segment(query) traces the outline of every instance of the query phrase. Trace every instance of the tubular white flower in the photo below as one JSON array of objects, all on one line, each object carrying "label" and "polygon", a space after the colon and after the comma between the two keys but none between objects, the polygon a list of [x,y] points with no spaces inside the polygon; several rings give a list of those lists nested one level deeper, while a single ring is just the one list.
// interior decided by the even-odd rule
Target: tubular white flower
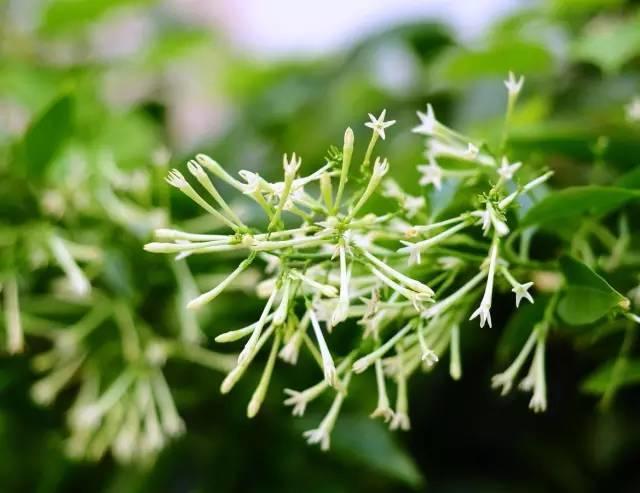
[{"label": "tubular white flower", "polygon": [[219,193],[206,173],[198,162],[194,160],[189,160],[187,165],[190,172],[207,191],[224,211],[233,223],[246,230],[246,226],[229,206]]},{"label": "tubular white flower", "polygon": [[196,192],[178,170],[174,169],[169,172],[169,173],[166,179],[167,183],[178,189],[205,210],[221,221],[235,231],[237,231],[238,226],[222,214],[215,209]]},{"label": "tubular white flower", "polygon": [[494,388],[501,388],[501,395],[505,395],[509,392],[513,385],[514,380],[518,374],[536,342],[537,336],[535,328],[531,333],[520,352],[510,366],[502,373],[494,375],[491,380],[492,386]]},{"label": "tubular white flower", "polygon": [[333,298],[338,296],[338,289],[334,286],[318,282],[308,276],[303,274],[296,270],[292,270],[291,273],[294,277],[300,280],[304,283],[317,290],[324,296],[329,298]]},{"label": "tubular white flower", "polygon": [[377,349],[367,355],[360,358],[353,363],[352,368],[355,373],[359,374],[365,371],[369,366],[377,361],[397,343],[414,326],[413,322],[408,322],[403,328],[399,330],[388,340]]},{"label": "tubular white flower", "polygon": [[475,276],[453,293],[446,298],[436,303],[422,312],[421,317],[427,319],[435,317],[443,313],[452,306],[454,305],[470,291],[478,285],[485,277],[488,273],[481,271]]},{"label": "tubular white flower", "polygon": [[266,342],[273,332],[273,328],[271,325],[260,337],[257,342],[253,345],[253,349],[248,352],[246,357],[243,358],[241,362],[239,361],[235,367],[229,372],[223,381],[220,388],[221,393],[225,394],[231,391],[232,388],[243,375],[249,365],[255,356]]},{"label": "tubular white flower", "polygon": [[427,104],[427,112],[423,113],[417,110],[417,115],[420,121],[420,124],[412,129],[412,132],[430,136],[434,134],[438,124],[431,104]]},{"label": "tubular white flower", "polygon": [[[334,427],[343,402],[346,395],[346,390],[342,391],[337,391],[333,402],[329,411],[320,424],[318,428],[306,431],[303,434],[309,444],[320,444],[321,450],[326,451],[330,448],[330,435]],[[341,388],[347,389],[352,374],[349,371],[345,376],[341,384]]]},{"label": "tubular white flower", "polygon": [[240,263],[238,267],[214,288],[200,295],[196,298],[190,301],[187,305],[187,309],[197,309],[216,298],[221,293],[237,278],[239,274],[243,272],[251,263],[253,259],[253,255]]},{"label": "tubular white flower", "polygon": [[518,308],[520,303],[523,298],[528,300],[531,303],[535,303],[531,295],[528,291],[533,285],[533,282],[519,283],[511,274],[507,268],[503,266],[501,269],[502,273],[512,287],[512,291],[516,296],[516,308]]},{"label": "tubular white flower", "polygon": [[336,369],[332,357],[322,333],[318,320],[313,308],[309,308],[310,319],[321,354],[324,378],[328,385],[335,387],[337,384],[337,378]]},{"label": "tubular white flower", "polygon": [[377,386],[378,399],[376,409],[371,413],[370,417],[373,418],[381,417],[386,424],[394,417],[394,413],[390,406],[390,402],[386,391],[385,378],[381,359],[377,359],[375,363],[376,382]]},{"label": "tubular white flower", "polygon": [[521,189],[515,191],[499,202],[498,207],[500,210],[504,210],[520,195],[526,193],[548,180],[554,173],[552,170],[538,177],[528,183]]},{"label": "tubular white flower", "polygon": [[418,324],[417,329],[418,338],[421,351],[421,360],[423,361],[430,367],[439,361],[438,355],[427,345],[424,334],[425,328],[420,324]]},{"label": "tubular white flower", "polygon": [[442,184],[443,171],[432,156],[431,158],[430,156],[428,164],[421,164],[417,166],[417,170],[422,174],[419,180],[419,185],[424,186],[431,184],[433,184],[436,189],[440,191]]},{"label": "tubular white flower", "polygon": [[497,171],[500,176],[505,180],[508,181],[512,180],[515,173],[522,165],[521,161],[510,164],[506,156],[503,156],[500,166]]},{"label": "tubular white flower", "polygon": [[422,302],[431,300],[431,297],[423,292],[416,292],[405,287],[399,284],[371,265],[369,265],[370,271],[383,283],[388,286],[393,290],[398,292],[412,303],[417,310],[420,310]]},{"label": "tubular white flower", "polygon": [[399,429],[405,431],[410,430],[410,420],[408,412],[408,406],[407,385],[406,376],[401,364],[396,376],[397,387],[396,408],[392,419],[389,425],[390,430],[395,430]]},{"label": "tubular white flower", "polygon": [[289,308],[290,297],[291,279],[287,275],[283,282],[283,287],[281,291],[281,301],[278,307],[275,312],[272,320],[274,325],[277,326],[283,325],[287,317]]},{"label": "tubular white flower", "polygon": [[400,253],[410,253],[415,249],[422,251],[449,238],[469,225],[466,221],[455,225],[440,233],[428,239],[416,243],[412,243],[404,241],[400,241],[405,246],[396,250]]},{"label": "tubular white flower", "polygon": [[640,122],[640,97],[635,96],[625,107],[625,111],[627,120],[633,123]]},{"label": "tubular white flower", "polygon": [[280,342],[280,335],[276,333],[269,356],[259,383],[254,392],[247,407],[247,416],[252,419],[258,412],[261,406],[267,391],[273,370],[274,365]]},{"label": "tubular white flower", "polygon": [[434,295],[434,291],[426,285],[419,281],[413,279],[399,272],[370,253],[366,250],[362,249],[361,251],[366,258],[373,264],[388,275],[393,277],[413,291],[424,294],[426,296],[431,297]]},{"label": "tubular white flower", "polygon": [[454,324],[451,330],[450,353],[450,364],[449,368],[450,376],[455,380],[460,380],[462,373],[461,359],[460,352],[460,330],[458,324]]},{"label": "tubular white flower", "polygon": [[331,319],[331,326],[335,326],[345,320],[346,320],[350,304],[349,284],[350,282],[350,273],[347,269],[346,260],[346,246],[341,242],[338,248],[340,261],[340,295],[338,303]]},{"label": "tubular white flower", "polygon": [[275,289],[267,301],[259,319],[254,328],[248,341],[238,357],[238,365],[241,365],[245,361],[253,357],[259,339],[263,328],[266,323],[268,316],[277,294],[279,290]]},{"label": "tubular white flower", "polygon": [[508,92],[509,98],[516,98],[519,94],[521,90],[525,80],[524,76],[516,77],[513,72],[509,71],[508,79],[504,81],[505,86]]},{"label": "tubular white flower", "polygon": [[88,280],[82,271],[78,266],[62,239],[55,235],[49,236],[49,245],[55,258],[67,277],[74,293],[79,296],[86,296],[91,290],[91,286]]},{"label": "tubular white flower", "polygon": [[24,347],[24,336],[21,318],[19,302],[19,292],[16,278],[13,274],[5,283],[3,287],[4,295],[4,305],[5,321],[7,333],[7,347],[10,353],[14,354],[22,352]]},{"label": "tubular white flower", "polygon": [[485,323],[488,323],[489,327],[492,327],[490,312],[492,301],[493,286],[497,261],[497,257],[499,240],[495,237],[490,250],[489,259],[489,265],[486,285],[484,294],[479,307],[471,316],[468,320],[472,320],[479,316],[480,320],[480,326],[484,327]]},{"label": "tubular white flower", "polygon": [[386,108],[381,113],[379,117],[376,118],[373,114],[369,113],[370,122],[365,123],[365,126],[372,129],[379,137],[385,140],[385,129],[391,126],[397,122],[394,120],[388,121],[384,121],[386,116]]},{"label": "tubular white flower", "polygon": [[347,222],[352,219],[367,201],[378,186],[380,182],[387,172],[389,168],[389,164],[386,158],[381,161],[380,158],[376,158],[373,171],[365,190],[353,208],[349,212],[346,219]]},{"label": "tubular white flower", "polygon": [[531,363],[535,366],[534,373],[534,392],[531,400],[529,406],[535,413],[545,411],[547,407],[546,387],[545,366],[545,340],[544,336],[539,335],[537,340],[533,363]]}]

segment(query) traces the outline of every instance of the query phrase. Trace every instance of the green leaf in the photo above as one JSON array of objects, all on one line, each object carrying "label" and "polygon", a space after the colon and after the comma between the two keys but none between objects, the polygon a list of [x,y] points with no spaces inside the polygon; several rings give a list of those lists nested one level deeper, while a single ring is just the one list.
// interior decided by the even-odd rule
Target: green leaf
[{"label": "green leaf", "polygon": [[565,322],[571,325],[582,325],[594,322],[616,309],[627,309],[629,305],[629,300],[619,293],[603,278],[583,263],[569,256],[563,256],[560,260],[560,266],[566,280],[567,286],[566,292],[558,304],[558,313]]},{"label": "green leaf", "polygon": [[616,187],[589,186],[567,188],[550,194],[532,207],[521,221],[520,226],[524,227],[558,221],[584,215],[602,215],[618,208],[631,200],[640,198],[640,191]]},{"label": "green leaf", "polygon": [[[614,366],[618,360],[612,360],[602,365],[582,382],[581,387],[582,391],[591,394],[603,394],[608,390],[613,374]],[[620,365],[616,371],[619,371],[617,377],[617,387],[629,386],[640,383],[640,359],[621,361]]]},{"label": "green leaf", "polygon": [[615,19],[603,20],[598,24],[596,29],[585,30],[584,34],[576,40],[573,50],[573,54],[576,59],[590,62],[600,67],[603,71],[611,73],[617,71],[627,62],[640,53],[640,17],[629,19]]},{"label": "green leaf", "polygon": [[622,188],[631,189],[640,189],[640,166],[637,166],[632,170],[619,177],[615,182],[615,186]]},{"label": "green leaf", "polygon": [[336,454],[346,459],[360,463],[380,473],[403,482],[410,486],[417,488],[424,484],[424,479],[414,461],[392,438],[388,431],[378,422],[368,418],[360,417],[341,416],[332,435],[331,450]]},{"label": "green leaf", "polygon": [[50,164],[71,134],[73,129],[73,120],[74,106],[72,96],[65,94],[56,100],[36,119],[32,122],[23,139],[23,154],[28,176],[39,177],[43,175]]},{"label": "green leaf", "polygon": [[442,78],[451,82],[464,82],[477,81],[480,77],[494,76],[505,77],[510,69],[519,74],[544,73],[552,67],[552,56],[543,45],[514,40],[508,43],[498,43],[483,50],[471,51],[465,51],[459,48],[453,48],[445,52],[445,54],[435,62],[434,67],[438,79]]},{"label": "green leaf", "polygon": [[134,6],[151,4],[157,2],[155,0],[57,0],[48,3],[43,15],[42,29],[47,32],[52,33],[56,33],[81,28],[90,23],[97,21],[113,9],[129,6]]}]

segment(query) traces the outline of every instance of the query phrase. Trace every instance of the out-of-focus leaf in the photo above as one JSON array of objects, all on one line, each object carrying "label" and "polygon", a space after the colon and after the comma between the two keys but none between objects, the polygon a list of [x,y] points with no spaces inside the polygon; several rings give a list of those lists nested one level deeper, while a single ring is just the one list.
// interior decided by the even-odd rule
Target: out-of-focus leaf
[{"label": "out-of-focus leaf", "polygon": [[604,279],[580,261],[568,256],[563,256],[560,260],[560,266],[567,284],[567,291],[558,304],[558,313],[565,322],[571,325],[582,325],[594,322],[617,308],[627,308],[630,301],[617,291]]},{"label": "out-of-focus leaf", "polygon": [[416,465],[411,458],[393,439],[386,429],[378,422],[367,418],[344,416],[339,419],[332,435],[332,451],[346,460],[351,460],[362,464],[376,471],[389,477],[403,482],[410,486],[417,488],[424,484],[424,479]]},{"label": "out-of-focus leaf", "polygon": [[45,32],[56,33],[81,28],[87,24],[98,20],[110,11],[116,8],[130,6],[145,5],[154,3],[158,0],[56,0],[49,3],[45,9],[43,15],[42,28]]},{"label": "out-of-focus leaf", "polygon": [[464,51],[459,48],[447,50],[440,59],[435,62],[434,69],[438,76],[452,82],[461,82],[474,81],[484,76],[493,76],[504,77],[511,70],[519,74],[539,73],[548,71],[552,64],[552,57],[545,47],[541,45],[522,41],[513,41],[509,43],[498,43],[483,50],[475,51]]},{"label": "out-of-focus leaf", "polygon": [[38,177],[44,174],[48,166],[71,134],[73,129],[73,100],[69,94],[62,96],[56,100],[31,124],[26,133],[23,142],[23,154],[28,175]]},{"label": "out-of-focus leaf", "polygon": [[150,48],[145,57],[145,61],[148,65],[155,66],[165,66],[169,61],[185,57],[207,44],[210,48],[211,34],[205,31],[189,31],[179,31],[168,33],[154,43]]},{"label": "out-of-focus leaf", "polygon": [[615,183],[615,186],[622,188],[635,189],[640,189],[640,166],[637,166],[632,170],[618,178]]},{"label": "out-of-focus leaf", "polygon": [[611,73],[617,71],[627,62],[640,53],[640,17],[628,19],[600,19],[598,23],[585,30],[582,36],[576,40],[573,49],[573,54],[576,59],[590,62],[600,67],[603,71]]},{"label": "out-of-focus leaf", "polygon": [[[581,389],[586,393],[599,395],[605,393],[609,387],[617,360],[606,362],[586,378],[581,385]],[[617,388],[640,383],[640,359],[631,360],[621,361],[616,371],[619,371],[617,377]]]},{"label": "out-of-focus leaf", "polygon": [[584,215],[600,215],[610,212],[631,200],[640,198],[640,191],[631,190],[617,187],[586,186],[582,187],[572,187],[550,194],[531,208],[519,224],[523,227],[551,222]]}]

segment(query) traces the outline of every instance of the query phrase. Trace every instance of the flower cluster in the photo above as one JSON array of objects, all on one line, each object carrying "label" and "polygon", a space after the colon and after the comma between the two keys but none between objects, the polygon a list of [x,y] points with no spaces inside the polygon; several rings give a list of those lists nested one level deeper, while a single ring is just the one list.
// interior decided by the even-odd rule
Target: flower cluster
[{"label": "flower cluster", "polygon": [[[510,211],[524,195],[545,182],[552,174],[528,171],[529,181],[516,185],[522,164],[491,152],[484,144],[470,140],[437,120],[431,104],[425,113],[418,112],[420,123],[413,131],[426,136],[425,163],[418,166],[421,186],[429,187],[489,185],[482,194],[466,194],[465,211],[446,218],[431,210],[424,195],[412,196],[387,176],[390,166],[388,159],[374,156],[376,144],[395,121],[386,121],[386,110],[365,124],[373,132],[357,172],[353,170],[354,135],[350,127],[345,132],[341,151],[315,172],[303,176],[301,157],[284,155],[282,182],[270,182],[253,171],[239,171],[241,181],[229,174],[218,162],[201,153],[186,167],[199,186],[198,191],[180,171],[172,170],[166,180],[218,220],[228,233],[196,234],[174,229],[158,229],[155,242],[146,244],[146,251],[184,256],[229,252],[245,257],[223,281],[188,301],[188,307],[194,310],[215,299],[250,265],[263,261],[266,277],[257,287],[257,295],[266,300],[257,322],[217,335],[216,342],[244,341],[234,366],[222,382],[221,392],[229,393],[266,345],[267,355],[262,374],[247,407],[248,417],[254,417],[262,405],[277,359],[295,366],[303,352],[316,361],[322,379],[305,390],[286,389],[285,403],[298,416],[322,394],[333,393],[333,403],[317,428],[304,433],[308,441],[329,449],[331,433],[346,397],[353,377],[372,369],[377,381],[378,403],[371,416],[382,418],[393,429],[410,429],[407,382],[419,369],[430,371],[448,351],[450,375],[456,380],[463,374],[460,347],[461,328],[467,320],[479,319],[480,327],[492,326],[491,313],[494,290],[499,281],[511,287],[517,307],[523,299],[534,302],[529,291],[533,282],[519,282],[502,249],[510,232]],[[534,363],[525,387],[535,389],[531,407],[538,411],[545,408],[544,367],[544,330],[536,328],[513,366],[493,381],[508,391],[510,380],[535,345]],[[254,201],[267,215],[263,226],[247,225],[223,198],[211,176]],[[340,354],[330,346],[333,330],[357,331],[359,336],[350,351]],[[507,83],[509,115],[524,81],[511,76]],[[372,213],[382,207],[379,196],[397,203],[394,212]],[[464,163],[464,167],[447,168],[451,161]],[[395,385],[394,404],[388,388]]]}]

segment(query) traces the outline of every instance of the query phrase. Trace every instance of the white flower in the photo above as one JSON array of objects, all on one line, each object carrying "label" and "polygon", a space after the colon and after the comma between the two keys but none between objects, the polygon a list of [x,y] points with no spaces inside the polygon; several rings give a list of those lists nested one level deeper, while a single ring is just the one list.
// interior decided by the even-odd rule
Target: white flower
[{"label": "white flower", "polygon": [[409,218],[411,218],[418,214],[419,211],[425,207],[425,198],[422,196],[415,196],[407,195],[404,200],[403,206],[406,211]]},{"label": "white flower", "polygon": [[532,350],[537,338],[536,330],[534,329],[531,333],[525,344],[513,362],[504,372],[494,375],[491,380],[492,389],[501,387],[501,395],[506,395],[512,387],[513,382]]},{"label": "white flower", "polygon": [[421,360],[423,361],[430,367],[437,363],[439,360],[438,356],[434,351],[430,349],[426,349],[422,354],[421,356]]},{"label": "white flower", "polygon": [[508,75],[508,79],[504,81],[505,86],[508,91],[509,97],[517,96],[520,92],[524,83],[524,76],[520,76],[518,80],[511,70]]},{"label": "white flower", "polygon": [[390,421],[394,419],[395,415],[388,402],[387,404],[381,406],[379,403],[374,411],[370,414],[370,418],[374,419],[375,418],[381,417],[385,423],[389,423]]},{"label": "white flower", "polygon": [[534,283],[532,282],[525,283],[516,285],[512,288],[512,292],[516,294],[516,307],[519,307],[519,303],[523,298],[528,300],[529,302],[534,303],[534,301],[531,295],[527,290],[532,287]]},{"label": "white flower", "polygon": [[386,197],[395,199],[399,200],[404,199],[405,193],[394,179],[390,178],[386,178],[382,183],[382,195]]},{"label": "white flower", "polygon": [[471,316],[468,320],[472,320],[479,316],[480,322],[480,326],[483,328],[486,322],[491,329],[492,325],[490,312],[491,304],[483,301],[477,309]]},{"label": "white flower", "polygon": [[283,166],[285,175],[290,176],[296,174],[299,169],[301,165],[301,158],[298,158],[294,152],[289,161],[286,154],[284,154],[283,159]]},{"label": "white flower", "polygon": [[421,265],[421,248],[419,244],[420,243],[401,242],[407,246],[409,252],[408,263],[410,265]]},{"label": "white flower", "polygon": [[547,406],[545,368],[545,337],[538,337],[536,348],[532,365],[533,365],[532,371],[534,375],[534,392],[531,400],[529,406],[535,413],[545,411]]},{"label": "white flower", "polygon": [[321,354],[324,377],[325,382],[329,385],[335,387],[337,384],[337,375],[335,366],[332,357],[322,333],[317,317],[312,308],[309,312],[311,322]]},{"label": "white flower", "polygon": [[300,330],[296,330],[285,345],[283,346],[278,355],[284,361],[290,364],[295,365],[297,361],[299,353],[299,349],[302,342],[302,333]]},{"label": "white flower", "polygon": [[390,423],[389,427],[391,430],[395,430],[400,429],[404,431],[407,431],[411,429],[409,416],[405,413],[396,411],[393,416]]},{"label": "white flower", "polygon": [[370,122],[365,123],[365,126],[369,127],[376,133],[384,140],[385,138],[385,129],[391,126],[397,122],[394,120],[388,121],[384,121],[386,114],[386,110],[385,108],[377,119],[373,114],[369,113]]},{"label": "white flower", "polygon": [[626,116],[629,122],[640,122],[640,97],[635,97],[629,104],[625,106]]},{"label": "white flower", "polygon": [[424,186],[429,184],[433,184],[437,190],[441,190],[442,178],[443,173],[442,170],[435,160],[431,158],[428,164],[422,164],[417,166],[417,170],[422,174],[419,181],[419,185]]},{"label": "white flower", "polygon": [[437,121],[431,104],[427,104],[427,112],[425,113],[418,111],[417,115],[420,121],[420,124],[412,129],[412,132],[427,135],[433,135],[435,131],[435,128],[438,122]]},{"label": "white flower", "polygon": [[490,202],[487,201],[485,211],[475,211],[471,214],[480,218],[480,223],[482,226],[483,234],[487,236],[492,225],[498,235],[499,236],[503,236],[509,233],[509,229],[507,225],[498,215]]},{"label": "white flower", "polygon": [[499,175],[506,180],[511,180],[517,170],[521,167],[522,163],[520,162],[516,162],[511,165],[505,155],[503,157],[501,162],[501,166],[497,170]]},{"label": "white flower", "polygon": [[293,406],[292,413],[293,416],[303,416],[307,405],[311,398],[307,391],[297,391],[287,388],[283,390],[289,397],[285,399],[284,404],[288,406]]},{"label": "white flower", "polygon": [[331,319],[331,326],[335,326],[345,320],[346,320],[349,308],[350,302],[349,286],[351,274],[350,269],[347,269],[346,260],[346,247],[342,244],[338,246],[340,261],[340,291],[339,300]]},{"label": "white flower", "polygon": [[243,188],[243,192],[250,195],[262,191],[262,180],[260,176],[256,173],[246,170],[241,170],[237,173],[246,181],[246,183]]},{"label": "white flower", "polygon": [[479,152],[479,148],[472,143],[468,143],[468,147],[464,154],[470,159],[474,159],[478,156]]},{"label": "white flower", "polygon": [[376,160],[374,164],[372,180],[373,179],[379,180],[388,172],[389,168],[389,164],[387,159],[380,160],[380,158],[376,158]]},{"label": "white flower", "polygon": [[329,450],[330,444],[330,435],[329,431],[326,426],[325,427],[322,422],[318,428],[311,430],[306,431],[302,434],[307,440],[307,444],[320,444],[321,450],[325,451]]},{"label": "white flower", "polygon": [[188,184],[181,172],[176,169],[172,169],[169,173],[165,179],[168,184],[178,189],[182,189],[188,186]]}]

